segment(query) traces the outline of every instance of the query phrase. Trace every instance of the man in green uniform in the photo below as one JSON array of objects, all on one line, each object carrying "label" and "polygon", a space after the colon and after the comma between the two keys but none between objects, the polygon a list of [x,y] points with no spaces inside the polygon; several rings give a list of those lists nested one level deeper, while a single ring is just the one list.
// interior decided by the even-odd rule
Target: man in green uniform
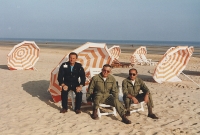
[{"label": "man in green uniform", "polygon": [[[142,101],[143,101],[147,104],[148,110],[148,117],[152,118],[153,119],[158,119],[158,117],[154,114],[153,114],[152,110],[153,106],[153,102],[151,94],[148,88],[145,84],[141,79],[137,77],[137,70],[134,68],[133,68],[129,70],[129,77],[123,80],[122,85],[123,94],[123,98],[125,105],[126,110],[127,108],[126,116],[130,116],[130,106],[132,103],[137,104]],[[139,94],[140,91],[141,89],[143,93]]]},{"label": "man in green uniform", "polygon": [[102,72],[99,74],[93,77],[89,85],[87,95],[87,100],[91,102],[91,98],[93,102],[93,113],[91,117],[96,120],[97,118],[98,120],[97,109],[99,108],[99,104],[102,103],[110,105],[115,107],[118,113],[121,117],[123,122],[126,124],[131,124],[131,121],[126,118],[126,111],[124,107],[119,100],[118,89],[117,84],[115,78],[111,75],[110,74],[111,70],[111,66],[109,64],[105,64],[102,69]]}]

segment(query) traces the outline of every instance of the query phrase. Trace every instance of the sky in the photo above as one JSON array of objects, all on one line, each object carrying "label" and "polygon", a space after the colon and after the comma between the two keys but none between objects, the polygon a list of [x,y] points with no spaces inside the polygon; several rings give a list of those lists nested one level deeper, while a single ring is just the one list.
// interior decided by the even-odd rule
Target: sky
[{"label": "sky", "polygon": [[110,40],[135,40],[158,41],[200,41],[200,0],[0,0],[0,38],[28,38],[61,39],[87,39]]}]

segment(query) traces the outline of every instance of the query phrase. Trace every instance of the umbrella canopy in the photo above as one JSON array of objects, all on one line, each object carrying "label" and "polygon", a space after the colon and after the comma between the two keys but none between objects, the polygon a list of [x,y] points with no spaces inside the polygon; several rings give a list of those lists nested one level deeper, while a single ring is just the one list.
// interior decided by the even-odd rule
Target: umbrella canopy
[{"label": "umbrella canopy", "polygon": [[116,45],[112,46],[112,47],[108,49],[110,53],[112,56],[113,57],[115,58],[113,59],[118,59],[121,53],[121,51],[120,46],[117,46]]},{"label": "umbrella canopy", "polygon": [[147,53],[147,51],[146,46],[139,46],[141,47],[137,48],[133,54],[142,54],[146,55]]},{"label": "umbrella canopy", "polygon": [[[89,74],[89,68],[102,68],[104,64],[111,64],[113,58],[109,52],[107,47],[106,44],[102,43],[91,43],[89,42],[72,51],[78,54],[78,57],[77,62],[81,63],[86,73],[86,76],[90,75]],[[58,83],[57,78],[59,70],[60,65],[64,62],[68,61],[68,55],[64,56],[64,57],[56,67],[52,70],[51,75],[49,90],[53,98],[54,102],[59,102],[61,99],[60,94],[61,96],[61,89]]]},{"label": "umbrella canopy", "polygon": [[139,56],[143,54],[146,55],[147,54],[147,50],[145,46],[140,46],[142,47],[137,48],[133,53],[130,59],[131,63],[137,63],[138,62],[136,56],[136,55],[140,55]]},{"label": "umbrella canopy", "polygon": [[193,47],[181,46],[176,46],[178,47],[169,48],[171,49],[167,51],[157,65],[157,66],[155,69],[153,76],[154,80],[159,83],[168,82],[176,82],[181,81],[178,77],[178,76],[185,68],[191,57],[193,53],[194,49]]},{"label": "umbrella canopy", "polygon": [[14,46],[12,50],[10,52],[7,57],[8,61],[7,65],[10,70],[21,70],[34,69],[34,65],[35,65],[39,58],[39,53],[40,49],[39,48],[34,41],[24,41]]},{"label": "umbrella canopy", "polygon": [[175,48],[176,47],[171,47],[164,53],[166,54]]}]

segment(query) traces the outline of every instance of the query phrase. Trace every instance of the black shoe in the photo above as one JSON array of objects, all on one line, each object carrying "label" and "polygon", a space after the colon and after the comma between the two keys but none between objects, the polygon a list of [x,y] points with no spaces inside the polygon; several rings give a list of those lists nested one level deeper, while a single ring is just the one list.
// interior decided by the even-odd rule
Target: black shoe
[{"label": "black shoe", "polygon": [[60,113],[66,113],[67,111],[67,109],[64,109],[60,110]]},{"label": "black shoe", "polygon": [[130,114],[131,116],[130,111],[126,111],[126,116],[130,116]]},{"label": "black shoe", "polygon": [[124,122],[126,124],[131,124],[131,121],[126,118],[126,115],[123,115],[122,118],[122,122]]},{"label": "black shoe", "polygon": [[148,114],[148,118],[149,117],[153,119],[160,119],[154,114]]},{"label": "black shoe", "polygon": [[91,118],[95,120],[98,120],[99,118],[97,114],[97,109],[93,109],[93,114],[92,112]]},{"label": "black shoe", "polygon": [[77,114],[80,114],[81,112],[82,111],[78,109],[74,112]]},{"label": "black shoe", "polygon": [[92,113],[91,118],[95,120],[99,120],[99,119],[98,115],[93,115]]}]

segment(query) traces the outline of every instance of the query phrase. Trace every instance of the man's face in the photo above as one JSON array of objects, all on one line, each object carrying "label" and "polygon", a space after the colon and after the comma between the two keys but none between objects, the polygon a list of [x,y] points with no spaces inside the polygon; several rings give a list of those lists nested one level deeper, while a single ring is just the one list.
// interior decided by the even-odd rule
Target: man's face
[{"label": "man's face", "polygon": [[134,81],[137,76],[137,74],[135,70],[131,70],[129,73],[129,76],[132,81]]},{"label": "man's face", "polygon": [[102,72],[102,76],[106,78],[110,73],[111,72],[111,68],[109,67],[103,67]]},{"label": "man's face", "polygon": [[70,55],[69,60],[70,64],[73,65],[75,64],[76,60],[77,60],[76,55]]}]

